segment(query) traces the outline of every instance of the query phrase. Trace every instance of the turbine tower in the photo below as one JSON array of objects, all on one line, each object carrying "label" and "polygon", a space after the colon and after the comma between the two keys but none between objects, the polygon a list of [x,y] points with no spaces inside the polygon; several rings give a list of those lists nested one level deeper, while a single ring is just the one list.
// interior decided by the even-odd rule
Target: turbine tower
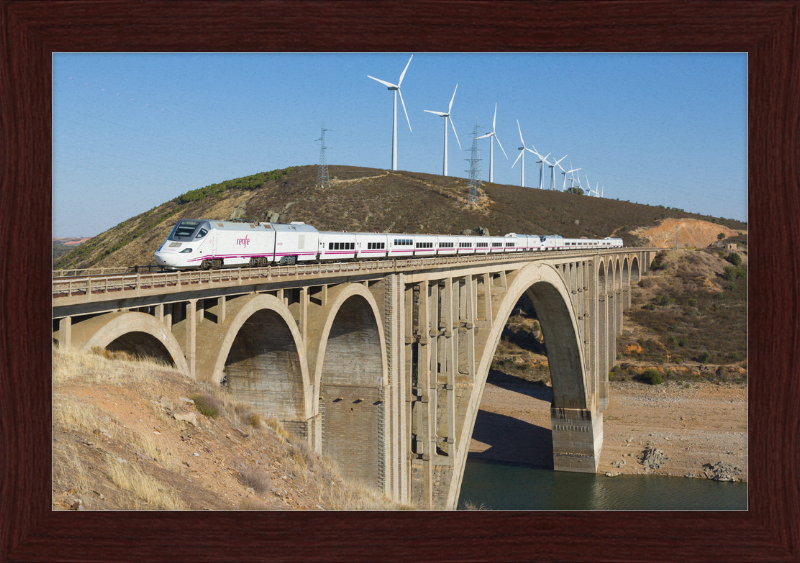
[{"label": "turbine tower", "polygon": [[397,106],[396,108],[397,95],[399,94],[408,123],[410,131],[411,131],[410,123],[400,88],[402,81],[413,56],[412,54],[396,85],[367,75],[368,77],[381,83],[387,86],[387,89],[394,92],[393,101],[393,126],[392,149],[392,171],[397,170]]},{"label": "turbine tower", "polygon": [[491,137],[490,144],[490,183],[493,183],[493,146],[494,140],[497,140],[498,144],[506,157],[508,159],[507,155],[504,150],[496,134],[496,117],[497,103],[495,109],[492,131],[482,136],[478,137],[478,139],[489,137]]},{"label": "turbine tower", "polygon": [[543,167],[545,163],[549,165],[551,164],[545,159],[552,153],[549,153],[544,157],[540,154],[534,150],[534,152],[540,160],[536,162],[540,164],[540,180],[539,189],[543,189]]},{"label": "turbine tower", "polygon": [[445,118],[444,125],[444,149],[443,172],[444,177],[448,175],[448,144],[447,146],[448,130],[447,125],[449,121],[460,148],[461,149],[460,143],[450,115],[455,95],[457,90],[458,84],[457,84],[450,102],[447,113],[428,110],[423,111],[434,114]]},{"label": "turbine tower", "polygon": [[512,169],[516,165],[517,161],[519,161],[522,157],[521,172],[521,187],[525,187],[524,182],[524,155],[525,151],[527,151],[538,155],[534,146],[533,150],[529,149],[525,146],[520,127],[518,120],[517,119],[518,128],[520,135],[521,142],[522,146],[520,148],[519,146],[520,154],[512,165]]},{"label": "turbine tower", "polygon": [[555,166],[560,165],[559,163],[565,159],[567,155],[566,155],[557,161],[556,161],[552,164],[547,163],[549,164],[548,165],[551,170],[551,184],[550,189],[554,191],[555,183]]},{"label": "turbine tower", "polygon": [[566,175],[568,174],[572,174],[571,179],[570,177],[571,183],[571,188],[575,186],[573,186],[574,180],[574,172],[581,170],[579,169],[581,168],[575,169],[571,168],[570,170],[566,170],[566,171],[559,165],[559,168],[563,169],[562,170],[562,174],[564,177],[564,181],[562,187],[562,191],[566,191]]}]

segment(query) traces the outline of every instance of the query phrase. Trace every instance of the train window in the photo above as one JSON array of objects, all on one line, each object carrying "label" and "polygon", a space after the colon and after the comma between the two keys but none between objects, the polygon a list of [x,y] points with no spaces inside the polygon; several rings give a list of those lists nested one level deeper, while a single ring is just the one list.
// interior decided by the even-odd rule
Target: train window
[{"label": "train window", "polygon": [[209,232],[205,229],[200,229],[200,230],[197,235],[196,238],[203,238]]},{"label": "train window", "polygon": [[180,222],[180,223],[176,229],[174,235],[176,237],[190,237],[194,231],[196,227],[200,224],[198,221],[187,221],[185,220]]}]

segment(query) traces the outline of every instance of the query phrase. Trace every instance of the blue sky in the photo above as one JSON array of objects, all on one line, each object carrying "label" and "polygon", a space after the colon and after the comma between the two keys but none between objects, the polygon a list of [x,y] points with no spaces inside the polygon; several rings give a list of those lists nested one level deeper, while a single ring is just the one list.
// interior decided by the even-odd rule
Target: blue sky
[{"label": "blue sky", "polygon": [[[346,54],[195,54],[62,53],[53,55],[53,236],[92,236],[187,191],[224,180],[289,166],[318,163],[322,119],[328,129],[328,163],[389,169],[391,165],[392,94],[367,74],[395,84],[412,53]],[[587,173],[592,187],[599,181],[606,197],[672,207],[729,218],[747,220],[747,54],[457,54],[415,53],[401,87],[413,131],[409,128],[398,99],[398,169],[437,174],[442,173],[443,119],[422,110],[446,111],[457,83],[452,117],[463,152],[449,131],[449,175],[465,177],[476,117],[481,135],[491,130],[495,102],[498,106],[496,131],[509,160],[495,144],[494,182],[520,185],[520,163],[511,168],[519,153],[518,118],[526,145],[559,158],[568,155],[561,165],[579,167],[583,184]],[[538,187],[538,166],[527,152],[524,185]],[[489,139],[480,139],[482,179],[489,179]]]}]

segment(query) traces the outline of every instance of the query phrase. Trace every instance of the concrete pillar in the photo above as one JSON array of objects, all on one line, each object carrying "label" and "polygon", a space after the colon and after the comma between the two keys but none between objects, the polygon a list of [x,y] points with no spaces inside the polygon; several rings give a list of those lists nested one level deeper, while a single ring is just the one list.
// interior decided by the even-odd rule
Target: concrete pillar
[{"label": "concrete pillar", "polygon": [[591,409],[572,409],[551,407],[551,422],[553,445],[554,471],[560,471],[590,473],[596,473],[602,448],[603,436],[603,414],[599,412],[593,413]]},{"label": "concrete pillar", "polygon": [[429,285],[430,296],[429,300],[430,314],[430,350],[429,385],[424,391],[429,394],[429,399],[427,419],[427,425],[429,433],[426,445],[426,451],[430,453],[431,464],[436,457],[437,427],[438,399],[438,377],[440,369],[440,351],[441,343],[439,337],[439,324],[441,316],[438,282]]},{"label": "concrete pillar", "polygon": [[162,321],[164,323],[168,330],[171,330],[173,321],[173,303],[164,304],[164,315]]},{"label": "concrete pillar", "polygon": [[308,287],[303,287],[300,291],[299,316],[298,327],[301,334],[301,338],[304,343],[307,343],[308,308],[308,302],[309,298]]},{"label": "concrete pillar", "polygon": [[59,347],[63,349],[71,346],[71,318],[70,316],[59,319],[58,341]]},{"label": "concrete pillar", "polygon": [[492,303],[492,276],[489,272],[484,275],[484,290],[485,308],[486,320],[489,327],[491,327],[493,318]]},{"label": "concrete pillar", "polygon": [[418,358],[418,389],[421,394],[420,398],[419,418],[417,424],[417,437],[418,447],[421,437],[422,447],[418,452],[422,454],[423,474],[423,490],[421,508],[432,509],[432,493],[433,489],[432,476],[432,463],[431,446],[433,438],[431,430],[431,422],[433,418],[431,414],[430,388],[431,384],[431,351],[433,347],[430,336],[430,316],[429,295],[430,289],[427,281],[421,284],[420,291],[419,320],[420,344]]},{"label": "concrete pillar", "polygon": [[155,312],[154,314],[155,318],[163,323],[164,315],[164,304],[159,304],[155,306]]},{"label": "concrete pillar", "polygon": [[598,343],[598,353],[596,375],[597,384],[598,406],[602,411],[606,409],[608,402],[608,353],[609,347],[608,343],[609,335],[608,310],[608,300],[605,294],[600,293],[598,299],[598,311],[597,315],[598,319],[597,327]]},{"label": "concrete pillar", "polygon": [[613,289],[612,291],[607,294],[608,322],[607,340],[608,346],[608,352],[606,368],[607,370],[611,370],[615,364],[616,354],[615,338],[616,334],[616,301]]},{"label": "concrete pillar", "polygon": [[205,299],[196,299],[196,314],[197,324],[201,323],[204,319],[205,311]]},{"label": "concrete pillar", "polygon": [[465,284],[466,292],[466,301],[467,305],[466,316],[467,342],[466,340],[469,382],[474,384],[475,380],[475,331],[476,285],[476,281],[471,275],[467,275]]},{"label": "concrete pillar", "polygon": [[454,295],[452,278],[448,277],[445,281],[445,296],[446,310],[444,311],[445,321],[446,378],[447,416],[447,431],[446,438],[448,446],[448,456],[452,462],[455,456],[455,372],[457,371],[458,361],[454,344],[457,340],[457,327],[454,334],[454,327],[455,321],[453,309],[453,301]]},{"label": "concrete pillar", "polygon": [[197,299],[191,299],[186,304],[186,358],[189,369],[189,375],[194,378],[196,375],[196,309]]},{"label": "concrete pillar", "polygon": [[406,416],[405,423],[405,435],[402,441],[405,472],[405,480],[403,484],[403,490],[407,496],[404,498],[411,499],[411,476],[413,455],[414,451],[412,447],[411,440],[413,433],[413,426],[412,411],[414,386],[412,384],[414,351],[419,349],[413,330],[414,308],[414,286],[404,287],[404,308],[405,312],[404,319],[405,349],[404,361],[405,369],[405,400],[404,411]]},{"label": "concrete pillar", "polygon": [[227,301],[226,296],[222,295],[218,298],[217,316],[218,324],[224,323],[226,314],[226,303]]},{"label": "concrete pillar", "polygon": [[406,322],[406,293],[404,277],[404,273],[398,273],[395,281],[397,330],[396,335],[398,356],[396,363],[398,371],[397,378],[397,394],[395,408],[398,414],[398,441],[396,449],[397,482],[398,498],[400,502],[409,502],[409,476],[410,472],[408,443],[410,435],[407,431],[407,398],[411,390],[406,384],[406,369],[407,365],[405,356],[408,351],[405,338],[407,333]]},{"label": "concrete pillar", "polygon": [[[616,335],[622,335],[623,323],[623,291],[619,290],[616,297],[615,301],[616,305],[616,312],[617,316],[616,321]],[[616,353],[614,357],[616,358]]]}]

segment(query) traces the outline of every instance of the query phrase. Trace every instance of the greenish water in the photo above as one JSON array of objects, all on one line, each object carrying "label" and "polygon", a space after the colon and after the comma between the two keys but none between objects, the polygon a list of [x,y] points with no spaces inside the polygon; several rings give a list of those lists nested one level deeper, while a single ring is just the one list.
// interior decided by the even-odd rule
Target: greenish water
[{"label": "greenish water", "polygon": [[547,469],[517,464],[476,459],[467,459],[458,506],[462,510],[467,501],[495,510],[747,510],[747,483],[718,482],[705,479],[647,475],[622,475],[611,478],[603,475],[557,472]]}]

